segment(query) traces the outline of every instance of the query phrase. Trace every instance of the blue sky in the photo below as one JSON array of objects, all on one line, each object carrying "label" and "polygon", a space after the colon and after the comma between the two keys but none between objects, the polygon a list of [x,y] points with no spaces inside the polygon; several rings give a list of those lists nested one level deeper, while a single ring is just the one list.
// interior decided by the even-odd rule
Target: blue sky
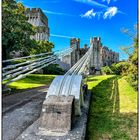
[{"label": "blue sky", "polygon": [[133,43],[131,39],[126,35],[121,32],[120,29],[124,27],[129,29],[134,30],[134,26],[137,22],[137,11],[138,13],[137,4],[137,0],[22,0],[22,3],[27,7],[41,8],[46,15],[47,15],[49,22],[50,33],[51,35],[49,40],[55,44],[55,50],[59,50],[70,47],[70,37],[76,37],[81,39],[81,46],[82,48],[85,43],[89,45],[89,41],[90,37],[99,36],[101,37],[103,45],[108,47],[114,51],[119,52],[120,54],[120,60],[128,58],[127,57],[120,49],[120,47],[125,46],[129,46]]}]

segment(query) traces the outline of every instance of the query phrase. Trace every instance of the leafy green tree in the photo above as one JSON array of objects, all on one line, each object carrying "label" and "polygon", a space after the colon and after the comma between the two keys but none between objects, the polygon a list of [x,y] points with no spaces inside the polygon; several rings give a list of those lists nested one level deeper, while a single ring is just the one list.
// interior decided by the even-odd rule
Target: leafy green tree
[{"label": "leafy green tree", "polygon": [[29,23],[28,24],[27,19],[25,15],[25,10],[26,10],[24,6],[20,2],[16,3],[16,1],[12,0],[3,0],[2,3],[2,58],[4,59],[8,59],[11,57],[10,54],[13,51],[19,51],[19,50],[25,53],[25,54],[28,53],[28,48],[33,45],[33,43],[31,39],[30,40],[30,36],[35,34],[35,30],[33,26]]},{"label": "leafy green tree", "polygon": [[51,52],[54,47],[54,44],[53,43],[48,41],[43,40],[41,41],[35,41],[34,44],[30,49],[30,54],[36,54],[48,52]]},{"label": "leafy green tree", "polygon": [[[126,71],[127,75],[128,73],[127,79],[131,84],[134,88],[138,90],[138,36],[137,29],[137,25],[135,25],[135,32],[133,32],[128,29],[123,29],[122,32],[126,34],[132,39],[133,39],[133,45],[129,47],[123,47],[122,51],[123,50],[125,50],[125,54],[126,52],[129,56],[128,60],[129,66],[127,70]],[[128,51],[129,53],[129,54],[127,53]],[[131,51],[129,50],[132,49]]]}]

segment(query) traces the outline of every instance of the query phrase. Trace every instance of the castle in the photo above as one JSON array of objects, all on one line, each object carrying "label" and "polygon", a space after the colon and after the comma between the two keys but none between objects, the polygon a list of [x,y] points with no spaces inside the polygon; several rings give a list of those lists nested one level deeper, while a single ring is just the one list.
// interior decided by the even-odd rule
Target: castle
[{"label": "castle", "polygon": [[[117,53],[111,50],[107,47],[105,46],[103,47],[101,42],[101,38],[99,37],[95,37],[90,39],[90,45],[93,45],[93,49],[90,61],[90,70],[92,71],[96,70],[100,70],[102,66],[108,66],[119,61],[119,53]],[[86,53],[89,48],[88,48],[86,44],[85,44],[83,48],[80,48],[80,39],[78,38],[79,39],[75,38],[72,38],[70,41],[70,47],[73,48],[74,48],[72,53],[62,58],[62,61],[66,63],[71,67]]]},{"label": "castle", "polygon": [[[90,46],[91,44],[93,45],[93,49],[90,61],[90,70],[92,71],[96,70],[100,70],[102,66],[108,66],[119,61],[119,53],[114,52],[107,47],[102,45],[100,37],[95,37],[90,39]],[[39,40],[44,40],[49,41],[50,32],[49,30],[48,23],[48,19],[45,15],[40,8],[31,8],[33,9],[27,8],[26,12],[25,14],[28,19],[28,22],[35,26],[37,30],[36,29],[36,34],[33,36],[31,36],[32,39]],[[80,48],[80,39],[75,38],[71,38],[73,39],[70,39],[70,47],[73,48],[73,52],[71,54],[67,55],[62,58],[62,62],[63,62],[71,67],[88,51],[89,47],[85,44],[83,48]]]},{"label": "castle", "polygon": [[33,39],[38,40],[44,40],[49,41],[50,32],[49,30],[48,23],[48,19],[45,15],[40,8],[31,8],[33,9],[27,8],[25,14],[28,19],[28,22],[32,24],[32,25],[36,27],[36,31],[37,30],[35,35],[30,37]]}]

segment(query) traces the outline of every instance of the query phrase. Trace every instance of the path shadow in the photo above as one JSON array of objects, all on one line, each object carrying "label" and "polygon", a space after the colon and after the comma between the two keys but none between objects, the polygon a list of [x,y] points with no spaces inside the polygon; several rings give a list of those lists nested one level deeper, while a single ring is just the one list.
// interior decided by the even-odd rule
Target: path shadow
[{"label": "path shadow", "polygon": [[88,82],[99,81],[98,79],[88,79]]}]

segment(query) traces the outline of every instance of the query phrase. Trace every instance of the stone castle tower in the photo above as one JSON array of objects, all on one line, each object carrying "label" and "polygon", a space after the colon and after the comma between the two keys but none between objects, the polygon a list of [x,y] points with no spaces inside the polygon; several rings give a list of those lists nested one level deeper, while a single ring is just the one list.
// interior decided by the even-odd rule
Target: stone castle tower
[{"label": "stone castle tower", "polygon": [[93,37],[95,38],[91,38],[90,41],[90,45],[93,45],[93,49],[91,57],[90,66],[91,69],[94,70],[100,70],[102,66],[109,66],[113,63],[119,62],[119,53],[114,52],[107,47],[105,46],[103,47],[101,42],[101,38],[99,37]]},{"label": "stone castle tower", "polygon": [[79,60],[80,56],[79,57],[80,53],[79,55],[80,45],[80,39],[78,39],[74,38],[70,40],[70,47],[74,49],[72,53],[71,54],[71,62],[70,66],[72,66]]},{"label": "stone castle tower", "polygon": [[102,59],[102,47],[101,38],[99,37],[93,37],[95,38],[91,38],[90,41],[90,45],[93,45],[92,55],[91,56],[90,67],[96,69],[97,70],[101,70],[99,69],[103,66]]},{"label": "stone castle tower", "polygon": [[40,8],[31,8],[33,9],[27,8],[26,12],[25,14],[27,18],[28,16],[28,22],[32,24],[33,26],[37,27],[37,31],[35,35],[30,37],[34,39],[37,40],[44,40],[49,41],[50,32],[49,30],[48,23],[48,19],[45,14],[44,14]]},{"label": "stone castle tower", "polygon": [[[119,53],[114,52],[107,47],[105,45],[104,48],[101,42],[101,38],[99,37],[92,37],[90,40],[90,45],[93,45],[92,55],[91,56],[89,70],[90,73],[94,73],[94,71],[96,71],[100,70],[102,66],[108,66],[112,64],[113,63],[119,62]],[[75,49],[73,51],[70,55],[68,55],[62,58],[62,61],[66,63],[71,67],[87,52],[89,48],[88,48],[86,44],[85,45],[83,48],[80,48],[80,39],[72,38],[70,41],[70,47]]]}]

